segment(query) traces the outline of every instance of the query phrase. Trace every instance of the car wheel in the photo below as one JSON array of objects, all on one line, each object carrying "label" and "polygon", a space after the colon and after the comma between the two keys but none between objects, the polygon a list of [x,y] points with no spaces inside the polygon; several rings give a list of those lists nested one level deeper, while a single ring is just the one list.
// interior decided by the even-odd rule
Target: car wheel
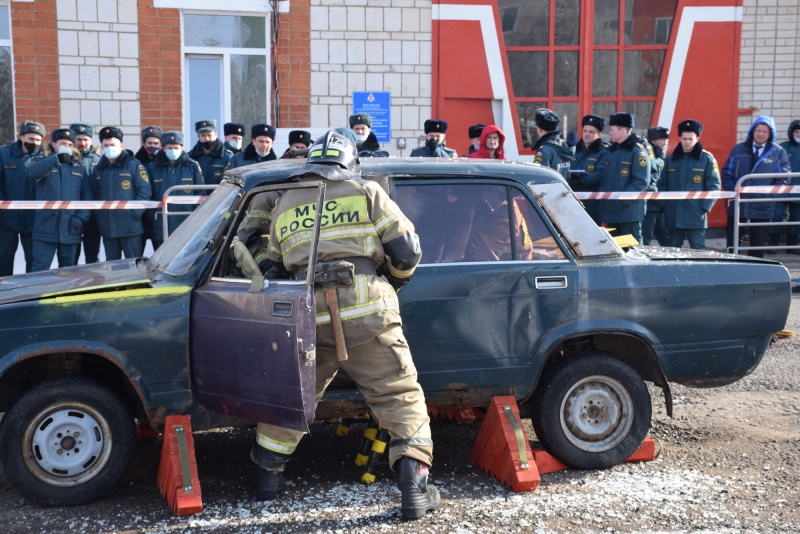
[{"label": "car wheel", "polygon": [[119,398],[106,388],[88,379],[58,379],[42,383],[27,393],[5,414],[0,429],[0,462],[10,482],[26,498],[41,505],[63,506],[80,504],[97,498],[112,488],[123,476],[132,458],[136,439],[133,416]]},{"label": "car wheel", "polygon": [[634,369],[623,362],[604,353],[594,352],[563,360],[545,371],[532,399],[532,417],[534,429],[545,450],[570,467],[580,469],[597,469],[611,467],[624,461],[640,447],[650,427],[651,413],[651,399],[645,383]]}]

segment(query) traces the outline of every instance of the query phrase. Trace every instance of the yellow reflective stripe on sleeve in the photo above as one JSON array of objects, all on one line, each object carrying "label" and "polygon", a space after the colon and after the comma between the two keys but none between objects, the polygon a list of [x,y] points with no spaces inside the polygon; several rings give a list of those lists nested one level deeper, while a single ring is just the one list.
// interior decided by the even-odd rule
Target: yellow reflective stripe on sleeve
[{"label": "yellow reflective stripe on sleeve", "polygon": [[372,257],[375,249],[375,237],[369,235],[365,241],[364,245],[364,250],[363,257]]},{"label": "yellow reflective stripe on sleeve", "polygon": [[257,432],[256,440],[258,445],[272,451],[284,454],[291,454],[295,451],[297,444],[293,444],[288,442],[284,442],[272,439]]},{"label": "yellow reflective stripe on sleeve", "polygon": [[271,212],[269,211],[258,210],[254,210],[249,212],[247,216],[251,218],[265,219],[271,221],[272,219]]},{"label": "yellow reflective stripe on sleeve", "polygon": [[[391,305],[382,299],[381,301],[374,301],[341,309],[340,314],[342,321],[356,318],[379,312],[384,310],[391,309],[398,310],[399,308],[395,305]],[[316,316],[316,324],[325,324],[331,321],[329,312],[322,312]]]},{"label": "yellow reflective stripe on sleeve", "polygon": [[380,236],[385,228],[389,225],[395,222],[402,216],[402,212],[394,212],[385,215],[377,220],[374,224],[376,233]]}]

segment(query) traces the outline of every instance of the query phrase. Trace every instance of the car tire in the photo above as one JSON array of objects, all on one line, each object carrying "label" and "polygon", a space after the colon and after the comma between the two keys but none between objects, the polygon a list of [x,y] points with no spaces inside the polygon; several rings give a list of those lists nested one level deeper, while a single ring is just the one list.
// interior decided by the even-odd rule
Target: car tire
[{"label": "car tire", "polygon": [[640,447],[650,427],[651,415],[651,399],[645,383],[634,369],[620,360],[602,352],[591,352],[560,361],[545,371],[531,401],[533,426],[537,436],[546,451],[571,468],[582,469],[598,469],[611,467],[625,461]]},{"label": "car tire", "polygon": [[28,500],[46,506],[66,506],[80,504],[96,499],[108,491],[122,478],[132,459],[136,441],[136,434],[132,415],[117,395],[95,382],[84,378],[68,379],[62,378],[40,384],[27,393],[5,414],[0,427],[0,462],[11,484]]}]

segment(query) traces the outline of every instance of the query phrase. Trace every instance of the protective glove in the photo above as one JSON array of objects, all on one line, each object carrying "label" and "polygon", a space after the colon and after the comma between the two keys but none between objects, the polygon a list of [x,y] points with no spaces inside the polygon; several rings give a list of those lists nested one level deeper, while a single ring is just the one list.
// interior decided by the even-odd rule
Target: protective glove
[{"label": "protective glove", "polygon": [[72,161],[72,154],[64,153],[60,153],[56,155],[60,163],[68,163]]},{"label": "protective glove", "polygon": [[432,151],[437,149],[439,146],[439,144],[435,138],[431,138],[426,141],[425,145],[428,149]]}]

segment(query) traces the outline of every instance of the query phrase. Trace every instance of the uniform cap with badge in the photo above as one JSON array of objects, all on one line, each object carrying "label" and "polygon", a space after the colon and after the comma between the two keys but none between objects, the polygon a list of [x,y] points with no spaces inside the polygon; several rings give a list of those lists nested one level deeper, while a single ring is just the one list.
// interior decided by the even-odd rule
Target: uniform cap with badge
[{"label": "uniform cap with badge", "polygon": [[99,140],[102,142],[104,139],[115,138],[121,141],[123,140],[123,133],[121,129],[117,127],[112,127],[108,126],[102,128],[98,134]]},{"label": "uniform cap with badge", "polygon": [[365,113],[359,114],[354,114],[349,117],[349,122],[350,128],[354,128],[356,125],[363,124],[370,128],[372,127],[372,119],[370,115]]},{"label": "uniform cap with badge", "polygon": [[303,143],[307,147],[311,145],[312,141],[310,132],[302,130],[292,130],[289,134],[288,138],[290,146],[296,143]]},{"label": "uniform cap with badge", "polygon": [[31,133],[41,135],[43,138],[46,134],[46,130],[43,124],[33,121],[24,121],[20,124],[19,133],[20,136],[25,135]]},{"label": "uniform cap with badge", "polygon": [[276,137],[276,128],[270,125],[266,124],[255,124],[251,129],[251,139],[255,139],[258,137],[265,136],[270,138],[274,141]]},{"label": "uniform cap with badge", "polygon": [[560,118],[557,113],[549,109],[541,108],[536,111],[534,119],[535,119],[536,126],[545,131],[549,132],[557,130],[560,123]]},{"label": "uniform cap with badge", "polygon": [[163,133],[162,129],[156,126],[148,126],[141,130],[141,138],[144,143],[148,138],[155,138],[160,139]]},{"label": "uniform cap with badge", "polygon": [[94,134],[94,126],[90,124],[83,122],[78,122],[70,125],[69,129],[73,131],[77,135],[85,135],[91,138]]},{"label": "uniform cap with badge", "polygon": [[700,137],[704,126],[699,122],[695,120],[682,120],[678,125],[678,132],[680,136],[685,132],[693,132],[699,137]]},{"label": "uniform cap with badge", "polygon": [[609,124],[612,126],[618,126],[628,128],[635,128],[635,115],[628,113],[621,112],[619,113],[615,113],[610,116]]},{"label": "uniform cap with badge", "polygon": [[445,134],[447,130],[448,124],[445,120],[441,120],[427,119],[424,124],[424,130],[425,134],[434,133],[440,133]]},{"label": "uniform cap with badge", "polygon": [[237,123],[225,123],[223,128],[225,136],[232,135],[237,135],[244,136],[245,132],[245,128],[243,124]]},{"label": "uniform cap with badge", "polygon": [[584,116],[582,120],[582,126],[591,126],[595,128],[600,132],[604,130],[606,123],[605,119],[596,115],[590,114]]},{"label": "uniform cap with badge", "polygon": [[183,146],[184,142],[183,133],[176,131],[168,131],[161,135],[160,139],[162,146],[169,144],[177,144]]},{"label": "uniform cap with badge", "polygon": [[71,129],[67,128],[61,128],[53,131],[51,135],[51,139],[54,143],[60,140],[68,140],[75,144],[76,142],[76,135]]}]

